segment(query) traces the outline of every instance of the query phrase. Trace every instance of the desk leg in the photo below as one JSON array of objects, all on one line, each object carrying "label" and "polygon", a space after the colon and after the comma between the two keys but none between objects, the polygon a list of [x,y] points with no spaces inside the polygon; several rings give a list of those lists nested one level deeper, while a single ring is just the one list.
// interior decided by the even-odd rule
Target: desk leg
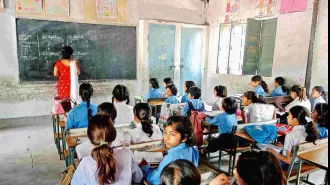
[{"label": "desk leg", "polygon": [[64,152],[66,148],[65,133],[64,134],[65,130],[62,126],[61,128],[62,142],[62,153],[65,160],[65,152]]},{"label": "desk leg", "polygon": [[53,127],[54,140],[55,146],[56,144],[56,139],[55,135],[56,131],[56,120],[54,115],[52,115]]},{"label": "desk leg", "polygon": [[303,161],[301,160],[299,160],[299,164],[297,176],[296,181],[296,185],[299,185],[300,183],[301,170]]},{"label": "desk leg", "polygon": [[326,172],[324,183],[326,185],[328,185],[328,169]]},{"label": "desk leg", "polygon": [[60,132],[59,134],[60,130],[59,132],[60,128],[60,124],[59,126],[60,119],[58,114],[57,116],[56,125],[56,133],[57,137],[56,142],[57,146],[58,154],[61,155],[61,151],[59,150],[61,150],[60,145]]}]

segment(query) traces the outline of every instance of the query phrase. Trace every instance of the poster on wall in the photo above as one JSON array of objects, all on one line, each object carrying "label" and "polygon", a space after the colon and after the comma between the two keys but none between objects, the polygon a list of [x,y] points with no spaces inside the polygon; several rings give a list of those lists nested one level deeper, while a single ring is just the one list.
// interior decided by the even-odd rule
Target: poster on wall
[{"label": "poster on wall", "polygon": [[4,1],[2,0],[0,0],[0,11],[4,10]]},{"label": "poster on wall", "polygon": [[280,10],[281,14],[291,13],[296,12],[305,12],[307,9],[307,0],[281,0],[281,8]]},{"label": "poster on wall", "polygon": [[263,17],[274,16],[276,11],[276,0],[256,0],[255,16],[258,17]]},{"label": "poster on wall", "polygon": [[102,19],[114,19],[118,17],[117,6],[117,0],[96,0],[96,10],[97,18]]},{"label": "poster on wall", "polygon": [[23,13],[42,13],[42,0],[16,0],[16,12]]},{"label": "poster on wall", "polygon": [[224,23],[228,23],[238,21],[239,19],[240,0],[224,0],[225,4],[225,19]]},{"label": "poster on wall", "polygon": [[69,6],[69,0],[45,0],[45,6],[46,14],[51,15],[65,16],[69,16],[70,7]]}]

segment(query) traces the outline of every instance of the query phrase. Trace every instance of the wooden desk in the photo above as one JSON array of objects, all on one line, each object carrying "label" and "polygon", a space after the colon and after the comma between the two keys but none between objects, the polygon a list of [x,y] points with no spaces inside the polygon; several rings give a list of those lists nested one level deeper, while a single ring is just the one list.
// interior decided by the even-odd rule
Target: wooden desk
[{"label": "wooden desk", "polygon": [[244,139],[254,143],[255,142],[257,142],[245,132],[243,131],[239,131],[241,132],[236,132],[235,136],[236,134],[236,136]]},{"label": "wooden desk", "polygon": [[320,149],[309,152],[307,152],[300,154],[297,156],[300,160],[299,161],[299,165],[297,179],[297,185],[299,185],[300,181],[299,183],[301,174],[302,165],[304,162],[317,166],[317,167],[326,171],[325,179],[324,181],[326,185],[328,185],[328,146],[327,146]]},{"label": "wooden desk", "polygon": [[162,100],[158,100],[156,101],[151,101],[147,103],[150,105],[150,106],[155,108],[155,115],[154,115],[157,121],[158,106],[159,107],[161,107],[164,102],[165,104],[165,99],[164,101]]}]

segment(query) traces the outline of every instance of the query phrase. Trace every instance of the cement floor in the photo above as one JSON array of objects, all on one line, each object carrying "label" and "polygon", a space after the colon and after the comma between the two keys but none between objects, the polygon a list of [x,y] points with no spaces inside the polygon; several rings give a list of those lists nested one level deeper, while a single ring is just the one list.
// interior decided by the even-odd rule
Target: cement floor
[{"label": "cement floor", "polygon": [[[37,117],[21,118],[5,120],[0,120],[0,180],[0,185],[55,185],[59,184],[62,174],[65,169],[64,162],[59,159],[54,141],[52,130],[52,121],[50,116],[44,116],[42,117]],[[320,184],[323,182],[325,172],[321,171],[311,174],[310,179],[313,183]],[[228,165],[228,160],[223,161],[223,169],[227,171]],[[215,158],[211,160],[217,165],[219,159]]]}]

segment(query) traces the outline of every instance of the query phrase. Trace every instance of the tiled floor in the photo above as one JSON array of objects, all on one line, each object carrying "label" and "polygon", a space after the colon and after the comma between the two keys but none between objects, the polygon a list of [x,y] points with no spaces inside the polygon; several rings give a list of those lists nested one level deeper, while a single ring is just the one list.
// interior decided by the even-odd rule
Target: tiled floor
[{"label": "tiled floor", "polygon": [[[0,120],[0,169],[0,185],[58,185],[61,178],[61,175],[65,168],[64,165],[64,161],[60,161],[54,142],[52,130],[52,122],[50,116],[46,116],[42,117],[23,118],[6,120]],[[324,172],[320,171],[311,175],[311,181],[317,184],[321,184],[324,178]],[[228,166],[228,160],[224,160],[223,165],[224,170],[227,170]],[[211,160],[216,166],[218,163],[218,157]]]}]

